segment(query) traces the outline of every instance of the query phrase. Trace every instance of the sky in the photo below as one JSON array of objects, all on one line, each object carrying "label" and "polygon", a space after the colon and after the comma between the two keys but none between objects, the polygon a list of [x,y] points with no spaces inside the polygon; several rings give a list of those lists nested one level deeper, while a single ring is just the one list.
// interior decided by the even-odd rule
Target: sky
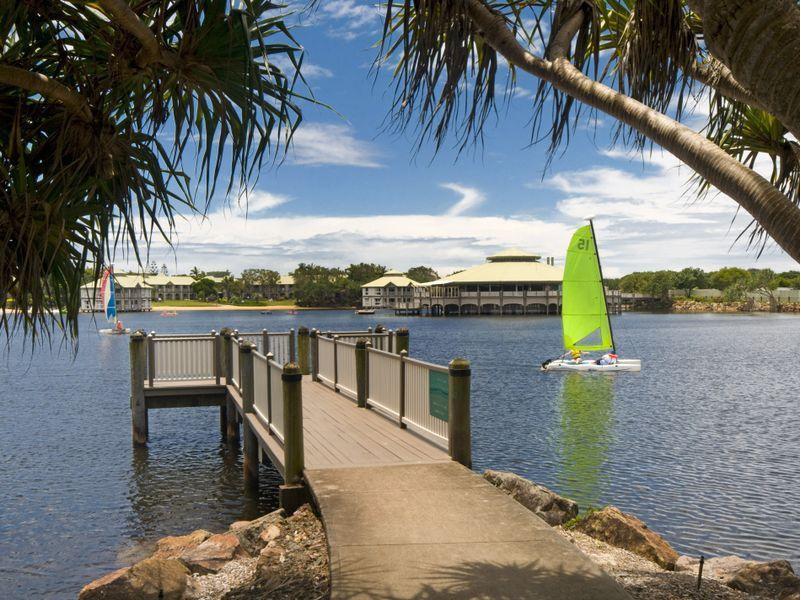
[{"label": "sky", "polygon": [[[486,127],[483,147],[459,153],[453,142],[436,153],[429,143],[419,149],[413,132],[393,133],[385,127],[393,96],[388,74],[370,75],[381,27],[381,15],[372,3],[355,0],[324,0],[313,14],[304,15],[292,33],[304,47],[303,72],[316,99],[332,108],[304,104],[304,116],[285,161],[262,169],[246,208],[218,194],[204,219],[193,216],[178,218],[171,247],[157,240],[150,249],[150,259],[167,266],[170,273],[188,272],[194,265],[203,270],[270,268],[286,274],[301,262],[343,267],[355,262],[372,262],[403,271],[415,265],[431,265],[442,275],[483,262],[486,256],[511,246],[554,258],[560,265],[572,231],[593,216],[605,274],[614,277],[637,270],[678,269],[689,266],[713,270],[727,265],[792,270],[798,266],[773,244],[759,258],[736,238],[750,219],[737,212],[737,205],[722,194],[699,200],[686,193],[690,171],[658,148],[644,154],[630,154],[622,146],[611,146],[612,119],[601,115],[591,124],[586,118],[567,148],[547,164],[547,143],[531,144],[532,99],[537,80],[519,72],[516,90]],[[686,123],[697,128],[703,123],[704,105]]]}]

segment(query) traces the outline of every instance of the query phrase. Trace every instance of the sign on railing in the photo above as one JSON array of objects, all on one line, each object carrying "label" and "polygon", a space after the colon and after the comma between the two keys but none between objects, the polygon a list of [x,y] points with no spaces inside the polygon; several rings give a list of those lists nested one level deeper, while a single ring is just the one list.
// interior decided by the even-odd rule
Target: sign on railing
[{"label": "sign on railing", "polygon": [[435,437],[446,443],[448,438],[448,368],[413,359],[403,358],[405,377],[404,385],[405,401],[403,421],[407,426]]}]

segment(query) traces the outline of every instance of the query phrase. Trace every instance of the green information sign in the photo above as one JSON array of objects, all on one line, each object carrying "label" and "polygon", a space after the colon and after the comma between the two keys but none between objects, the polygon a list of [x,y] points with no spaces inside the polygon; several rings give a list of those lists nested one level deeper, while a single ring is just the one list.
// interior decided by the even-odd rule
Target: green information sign
[{"label": "green information sign", "polygon": [[429,415],[448,422],[448,374],[435,371],[429,371]]}]

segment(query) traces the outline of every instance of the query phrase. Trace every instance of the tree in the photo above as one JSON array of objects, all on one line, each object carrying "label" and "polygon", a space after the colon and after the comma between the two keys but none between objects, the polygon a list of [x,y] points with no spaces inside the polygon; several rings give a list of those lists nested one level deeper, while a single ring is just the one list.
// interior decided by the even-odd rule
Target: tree
[{"label": "tree", "polygon": [[663,302],[668,302],[670,299],[670,290],[674,288],[676,284],[676,273],[668,270],[661,270],[652,273],[646,285],[646,293],[655,298],[657,298]]},{"label": "tree", "polygon": [[196,297],[201,300],[207,301],[210,299],[216,299],[217,295],[217,287],[213,280],[206,277],[201,277],[195,281],[190,285]]},{"label": "tree", "polygon": [[425,266],[418,266],[409,269],[407,273],[407,277],[419,283],[425,283],[439,279],[439,275],[433,268]]},{"label": "tree", "polygon": [[754,269],[749,271],[748,290],[757,293],[760,297],[765,298],[770,302],[772,311],[777,303],[775,291],[778,286],[778,282],[776,278],[776,274],[770,269]]},{"label": "tree", "polygon": [[675,275],[675,283],[676,287],[684,291],[686,297],[691,298],[693,289],[704,287],[706,280],[706,275],[702,269],[689,267],[683,269]]},{"label": "tree", "polygon": [[169,273],[166,263],[163,263],[159,271],[161,275],[167,276]]},{"label": "tree", "polygon": [[301,263],[293,273],[295,281],[294,293],[297,304],[303,306],[335,307],[349,305],[348,283],[346,272],[340,269],[323,267],[318,265]]},{"label": "tree", "polygon": [[[139,245],[149,245],[152,231],[170,241],[175,213],[203,212],[221,184],[228,193],[247,192],[263,164],[283,148],[300,122],[300,98],[293,90],[302,52],[285,25],[285,8],[264,0],[137,0],[98,0],[94,2],[48,2],[21,0],[0,3],[0,266],[0,295],[12,297],[20,310],[0,314],[0,324],[7,333],[18,323],[33,338],[49,334],[57,324],[69,337],[77,334],[81,282],[86,265],[94,265],[96,278],[118,244],[131,248],[136,259],[145,255]],[[53,315],[47,309],[45,298],[51,297],[63,309]],[[197,180],[204,185],[191,185],[191,172],[181,160],[185,154]],[[287,74],[278,65],[289,64]],[[204,190],[196,201],[195,190]]]},{"label": "tree", "polygon": [[263,297],[268,296],[268,291],[276,286],[280,278],[280,274],[276,271],[268,269],[258,269],[252,268],[243,270],[241,275],[241,279],[246,290],[257,289],[259,294]]},{"label": "tree", "polygon": [[619,287],[622,292],[629,293],[635,293],[646,294],[649,286],[652,275],[651,273],[643,272],[635,272],[621,277]]},{"label": "tree", "polygon": [[231,276],[225,276],[220,283],[220,287],[222,288],[223,294],[226,300],[230,300],[232,296],[240,296],[243,290],[242,282]]},{"label": "tree", "polygon": [[[786,193],[737,158],[737,151],[714,142],[715,131],[726,130],[726,124],[710,130],[711,140],[681,124],[682,111],[690,96],[706,88],[716,100],[724,98],[771,114],[796,138],[784,162],[786,167],[798,172],[799,12],[794,0],[691,0],[692,12],[684,0],[620,2],[616,0],[509,0],[491,3],[480,0],[389,0],[377,64],[394,63],[395,95],[390,114],[400,128],[414,125],[421,141],[433,136],[437,150],[455,127],[461,147],[480,140],[485,123],[493,112],[499,56],[510,66],[510,82],[515,83],[517,70],[529,73],[540,81],[534,104],[534,138],[549,137],[552,154],[569,138],[583,108],[607,114],[620,123],[616,136],[642,149],[649,143],[658,144],[696,172],[705,182],[733,198],[754,219],[754,243],[764,231],[788,254],[799,261],[799,213],[797,192]],[[775,148],[767,147],[762,150],[775,159]],[[665,114],[675,104],[675,119]],[[541,43],[544,55],[534,54]],[[712,117],[726,119],[726,111]],[[549,136],[538,133],[547,126]]]},{"label": "tree", "polygon": [[159,267],[155,261],[151,261],[148,266],[147,270],[148,274],[153,275],[153,276],[158,275],[159,271]]},{"label": "tree", "polygon": [[199,270],[197,266],[193,266],[191,270],[190,271],[190,276],[197,281],[198,281],[206,277],[206,273],[200,270]]},{"label": "tree", "polygon": [[386,272],[386,267],[377,264],[369,263],[350,264],[345,270],[348,279],[360,286],[383,276]]},{"label": "tree", "polygon": [[726,267],[710,274],[709,281],[713,288],[723,291],[733,286],[737,286],[743,289],[747,288],[749,284],[750,274],[745,269],[734,267]]},{"label": "tree", "polygon": [[777,287],[785,287],[799,289],[799,271],[786,271],[781,273],[777,274],[775,278]]}]

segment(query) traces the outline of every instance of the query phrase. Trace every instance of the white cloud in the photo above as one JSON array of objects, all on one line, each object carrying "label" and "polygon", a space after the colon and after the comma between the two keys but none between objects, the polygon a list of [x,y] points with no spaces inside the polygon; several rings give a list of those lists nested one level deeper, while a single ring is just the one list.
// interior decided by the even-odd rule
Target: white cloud
[{"label": "white cloud", "polygon": [[[327,68],[304,59],[301,65],[301,72],[305,79],[326,78],[330,78],[334,76],[334,72]],[[286,74],[291,77],[295,70],[295,68],[291,61],[284,55],[277,54],[271,57],[270,60],[274,64]]]},{"label": "white cloud", "polygon": [[289,197],[260,190],[254,190],[245,195],[241,195],[237,207],[240,214],[245,215],[252,215],[277,207],[290,201]]},{"label": "white cloud", "polygon": [[317,22],[325,21],[329,23],[336,20],[328,30],[329,34],[349,41],[363,34],[370,33],[377,29],[380,25],[383,13],[377,3],[361,2],[357,0],[328,0],[320,5],[320,17]]},{"label": "white cloud", "polygon": [[294,164],[307,165],[330,165],[374,168],[382,166],[379,160],[377,149],[370,143],[356,138],[352,129],[346,125],[317,123],[302,123],[295,133],[289,155],[291,160]]},{"label": "white cloud", "polygon": [[480,190],[455,183],[442,183],[441,187],[452,191],[460,195],[460,199],[447,210],[446,214],[452,216],[458,216],[476,207],[484,202],[486,198]]}]

